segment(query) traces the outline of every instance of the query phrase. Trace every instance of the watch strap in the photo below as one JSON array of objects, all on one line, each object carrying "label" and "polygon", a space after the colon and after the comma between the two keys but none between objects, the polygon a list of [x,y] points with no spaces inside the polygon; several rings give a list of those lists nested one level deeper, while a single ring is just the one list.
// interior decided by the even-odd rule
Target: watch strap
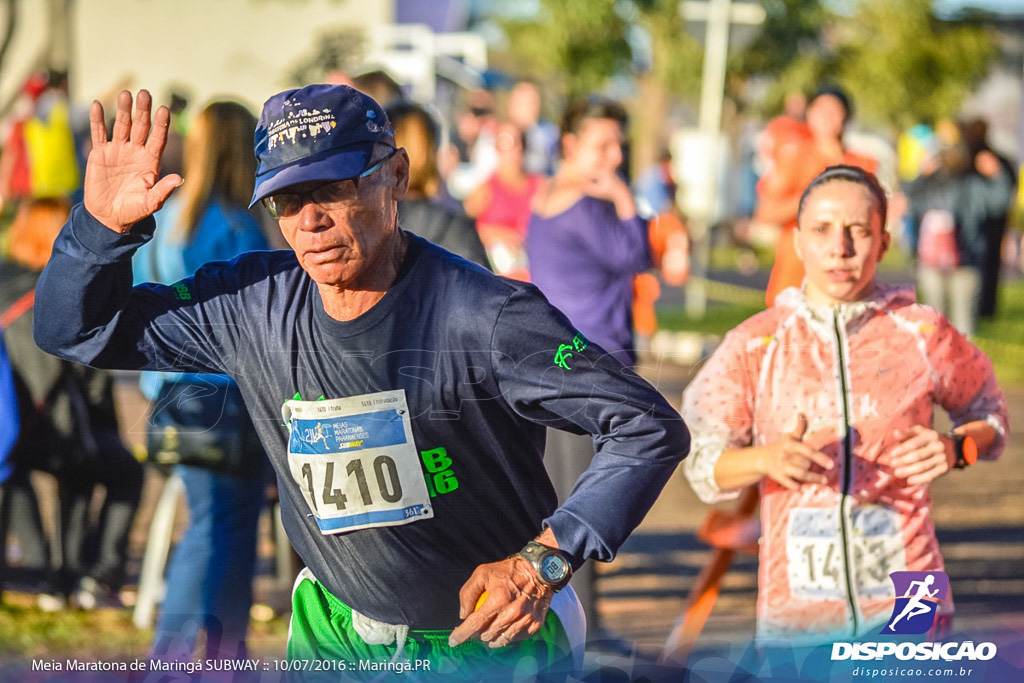
[{"label": "watch strap", "polygon": [[[511,557],[521,557],[527,560],[533,568],[539,580],[542,584],[551,588],[556,592],[568,584],[572,574],[572,566],[570,557],[564,552],[557,548],[547,546],[536,541],[531,540],[518,552]],[[541,564],[544,558],[554,554],[566,564],[567,572],[562,580],[553,582],[545,578],[541,570]]]},{"label": "watch strap", "polygon": [[952,441],[955,455],[954,468],[959,469],[964,469],[976,462],[978,455],[978,450],[975,440],[970,436],[954,432],[948,434]]}]

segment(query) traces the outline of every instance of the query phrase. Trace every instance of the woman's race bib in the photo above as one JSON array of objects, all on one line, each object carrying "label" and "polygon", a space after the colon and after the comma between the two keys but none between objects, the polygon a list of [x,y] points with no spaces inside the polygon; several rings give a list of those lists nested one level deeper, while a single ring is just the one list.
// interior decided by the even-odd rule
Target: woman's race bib
[{"label": "woman's race bib", "polygon": [[[838,507],[824,508],[796,508],[790,511],[787,539],[787,565],[790,590],[793,595],[806,598],[839,599],[847,594],[844,548]],[[906,569],[904,542],[897,511],[878,505],[864,505],[853,508],[847,528],[847,544],[852,550],[852,586],[857,594],[864,597],[879,597],[893,594],[893,587],[888,577],[891,572]]]},{"label": "woman's race bib", "polygon": [[315,401],[288,400],[281,411],[290,433],[287,457],[290,471],[322,533],[327,535],[374,527],[401,525],[433,517],[419,456],[413,438],[404,389],[339,399]]}]

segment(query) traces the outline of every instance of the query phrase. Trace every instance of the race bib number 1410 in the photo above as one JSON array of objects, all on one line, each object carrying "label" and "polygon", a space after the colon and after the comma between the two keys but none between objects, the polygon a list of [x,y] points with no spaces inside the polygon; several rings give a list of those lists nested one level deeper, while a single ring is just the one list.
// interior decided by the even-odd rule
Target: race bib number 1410
[{"label": "race bib number 1410", "polygon": [[404,389],[333,400],[310,401],[288,400],[281,411],[290,431],[288,451],[289,468],[322,534],[334,534],[374,527],[399,525],[433,517],[417,449],[413,440]]}]

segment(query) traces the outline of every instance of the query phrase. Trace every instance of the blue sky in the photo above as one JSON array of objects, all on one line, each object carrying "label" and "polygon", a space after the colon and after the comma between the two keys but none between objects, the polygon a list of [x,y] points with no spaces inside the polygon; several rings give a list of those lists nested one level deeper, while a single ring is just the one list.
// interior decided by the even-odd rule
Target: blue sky
[{"label": "blue sky", "polygon": [[1024,0],[935,0],[935,7],[938,13],[943,13],[947,11],[955,12],[965,7],[975,7],[995,12],[1010,14],[1019,16],[1024,15]]}]

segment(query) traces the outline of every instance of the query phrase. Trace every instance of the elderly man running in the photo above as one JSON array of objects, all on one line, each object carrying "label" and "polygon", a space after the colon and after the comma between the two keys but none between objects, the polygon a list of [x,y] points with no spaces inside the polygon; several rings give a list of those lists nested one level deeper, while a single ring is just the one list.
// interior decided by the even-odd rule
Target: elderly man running
[{"label": "elderly man running", "polygon": [[[150,94],[139,91],[133,114],[131,93],[121,92],[110,141],[98,102],[91,107],[92,140],[83,205],[76,206],[37,289],[36,339],[50,353],[101,367],[223,373],[236,379],[278,475],[285,529],[308,569],[296,584],[288,655],[295,659],[335,662],[327,676],[379,675],[380,667],[419,663],[420,669],[474,678],[512,670],[530,656],[543,668],[566,662],[579,643],[579,608],[566,584],[573,568],[589,559],[608,561],[652,504],[690,445],[684,422],[656,390],[584,337],[529,284],[502,279],[401,229],[396,208],[408,184],[409,158],[396,146],[387,116],[375,101],[348,87],[315,85],[274,95],[266,103],[254,137],[258,166],[253,197],[276,217],[291,251],[247,253],[230,262],[211,263],[173,286],[131,285],[131,254],[153,235],[153,214],[183,179],[158,173],[169,117],[163,106],[152,117]],[[541,460],[546,426],[593,435],[597,454],[571,496],[559,507]]]}]

